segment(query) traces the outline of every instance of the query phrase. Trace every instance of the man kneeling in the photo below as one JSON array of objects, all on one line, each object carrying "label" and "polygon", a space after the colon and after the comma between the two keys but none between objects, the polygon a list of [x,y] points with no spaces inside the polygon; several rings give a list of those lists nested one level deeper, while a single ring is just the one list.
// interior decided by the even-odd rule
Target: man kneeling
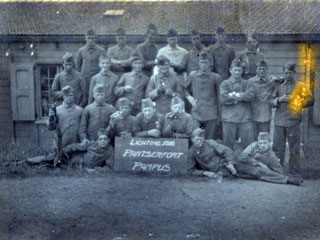
[{"label": "man kneeling", "polygon": [[197,127],[192,133],[192,145],[189,150],[188,156],[189,166],[189,170],[190,174],[195,175],[202,176],[206,176],[214,178],[220,178],[223,176],[227,176],[231,174],[236,176],[236,171],[233,165],[234,154],[232,150],[228,147],[218,143],[212,139],[205,140],[205,131]]},{"label": "man kneeling", "polygon": [[258,141],[251,143],[242,153],[238,161],[237,160],[236,168],[240,177],[249,178],[253,178],[258,179],[262,181],[277,183],[300,185],[300,181],[296,179],[292,178],[288,178],[284,173],[283,169],[278,159],[273,151],[272,152],[269,133],[265,132],[260,132],[258,136]]},{"label": "man kneeling", "polygon": [[78,144],[73,147],[75,148],[71,149],[77,153],[71,158],[71,165],[74,166],[89,168],[100,167],[106,166],[109,170],[113,169],[114,155],[114,150],[110,143],[110,139],[109,138],[106,130],[101,128],[98,131],[97,141],[92,141],[86,144]]}]

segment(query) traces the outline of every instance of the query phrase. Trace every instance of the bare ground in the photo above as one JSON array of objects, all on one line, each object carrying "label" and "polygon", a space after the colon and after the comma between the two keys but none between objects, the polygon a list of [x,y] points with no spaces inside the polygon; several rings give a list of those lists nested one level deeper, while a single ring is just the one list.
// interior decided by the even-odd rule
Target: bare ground
[{"label": "bare ground", "polygon": [[296,240],[305,239],[320,239],[320,180],[306,180],[301,187],[238,179],[231,179],[218,183],[214,180],[205,178],[165,177],[136,176],[120,174],[90,174],[82,173],[74,175],[21,177],[4,177],[0,179],[0,239],[158,239],[292,239]]}]

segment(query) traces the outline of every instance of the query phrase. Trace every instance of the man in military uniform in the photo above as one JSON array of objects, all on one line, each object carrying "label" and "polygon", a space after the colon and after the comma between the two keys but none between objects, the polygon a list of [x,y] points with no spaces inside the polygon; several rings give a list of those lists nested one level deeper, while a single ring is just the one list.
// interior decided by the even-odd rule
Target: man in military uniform
[{"label": "man in military uniform", "polygon": [[169,71],[170,67],[170,62],[168,58],[161,56],[157,58],[157,63],[159,70],[157,74],[152,76],[149,82],[146,92],[146,96],[152,99],[156,104],[156,111],[164,115],[170,111],[170,107],[171,99],[176,96],[181,97],[182,93],[182,86],[177,82],[179,81],[176,76]]},{"label": "man in military uniform", "polygon": [[87,33],[86,38],[86,45],[78,50],[76,60],[76,70],[80,72],[82,77],[85,81],[85,90],[86,88],[84,99],[85,105],[87,105],[88,99],[88,91],[90,83],[92,76],[93,76],[99,72],[99,59],[100,55],[104,52],[104,49],[100,47],[95,43],[96,41],[96,35],[94,30],[90,29]]},{"label": "man in military uniform", "polygon": [[278,158],[279,158],[282,165],[284,164],[285,151],[286,143],[286,139],[288,139],[290,153],[289,166],[289,173],[302,181],[302,178],[300,174],[300,142],[301,138],[300,133],[301,117],[301,113],[297,114],[293,113],[289,106],[291,95],[297,84],[295,77],[296,69],[295,71],[296,63],[289,62],[284,65],[283,69],[284,73],[284,82],[275,89],[273,96],[273,105],[276,109],[275,116],[275,124],[273,145],[273,149]]},{"label": "man in military uniform", "polygon": [[222,77],[223,81],[224,80],[228,79],[230,76],[230,71],[229,71],[231,64],[235,57],[235,51],[233,47],[227,44],[226,43],[226,36],[225,31],[222,27],[218,27],[218,28],[216,32],[216,40],[217,40],[216,44],[209,47],[209,53],[212,60],[212,71],[218,74]]},{"label": "man in military uniform", "polygon": [[157,138],[162,136],[162,131],[164,124],[164,116],[161,114],[156,112],[155,109],[155,103],[151,101],[150,97],[142,100],[142,112],[137,115],[138,124],[139,128],[139,131],[135,133],[136,138],[137,137],[153,137]]},{"label": "man in military uniform", "polygon": [[205,52],[200,53],[199,62],[200,69],[195,72],[188,77],[186,87],[186,97],[189,101],[192,106],[192,110],[191,113],[194,118],[199,121],[200,125],[205,128],[205,135],[206,139],[213,139],[216,125],[219,114],[219,105],[218,101],[219,93],[219,84],[222,80],[219,75],[210,71],[210,64],[209,55]]},{"label": "man in military uniform", "polygon": [[153,68],[156,64],[155,62],[159,48],[155,43],[158,31],[156,26],[153,24],[149,24],[147,28],[147,34],[146,32],[147,37],[145,42],[138,45],[136,48],[137,53],[140,54],[144,62],[143,71],[146,76],[151,77],[153,69]]},{"label": "man in military uniform", "polygon": [[197,128],[192,132],[192,144],[188,152],[188,166],[190,175],[202,176],[206,176],[216,178],[220,175],[221,176],[235,175],[236,171],[234,167],[234,160],[235,156],[233,151],[229,148],[211,139],[205,140],[205,135],[204,130]]},{"label": "man in military uniform", "polygon": [[246,80],[255,76],[256,74],[256,63],[260,60],[264,60],[264,55],[259,51],[258,50],[258,44],[257,37],[255,33],[252,34],[247,37],[247,49],[244,50],[237,53],[236,59],[240,59],[243,64],[244,64],[245,68],[242,78]]},{"label": "man in military uniform", "polygon": [[106,54],[102,53],[99,59],[100,72],[92,77],[90,84],[89,93],[89,99],[88,103],[91,104],[94,100],[93,95],[93,91],[94,87],[98,84],[102,84],[105,90],[105,99],[106,103],[113,105],[115,105],[117,98],[115,94],[114,93],[114,89],[118,80],[118,76],[112,72],[110,71],[111,61]]},{"label": "man in military uniform", "polygon": [[124,73],[116,85],[114,92],[116,96],[121,97],[125,97],[132,101],[133,105],[131,111],[131,115],[135,115],[141,112],[141,102],[145,95],[146,89],[149,82],[149,78],[145,75],[144,75],[142,71],[143,63],[141,56],[135,53],[132,58],[132,71],[128,73]]},{"label": "man in military uniform", "polygon": [[105,90],[102,84],[97,84],[94,89],[93,94],[95,101],[87,106],[83,111],[81,119],[81,122],[79,130],[80,140],[85,143],[87,143],[90,141],[95,141],[97,136],[98,129],[103,128],[107,128],[109,124],[109,120],[111,115],[116,112],[116,108],[109,104],[105,102]]},{"label": "man in military uniform", "polygon": [[95,137],[96,141],[91,141],[84,144],[74,144],[73,149],[74,153],[71,159],[71,165],[75,167],[84,168],[82,167],[89,168],[102,167],[106,166],[107,170],[112,170],[114,161],[114,149],[110,143],[110,139],[107,132],[103,127],[97,131],[97,136]]},{"label": "man in military uniform", "polygon": [[192,48],[193,49],[189,50],[187,57],[187,70],[188,76],[191,72],[196,71],[199,69],[199,55],[202,51],[203,52],[207,51],[206,47],[201,43],[201,37],[200,32],[199,32],[196,30],[192,30],[191,32],[191,36]]},{"label": "man in military uniform", "polygon": [[256,76],[248,80],[248,86],[253,88],[254,92],[254,95],[251,101],[251,107],[253,120],[254,134],[255,140],[258,136],[259,132],[270,132],[271,110],[271,102],[272,94],[277,84],[276,79],[267,75],[268,67],[267,62],[263,60],[259,60],[256,65]]},{"label": "man in military uniform", "polygon": [[109,48],[107,52],[108,57],[111,59],[111,70],[115,73],[120,77],[123,73],[128,72],[131,70],[131,64],[132,60],[131,58],[134,52],[134,49],[133,49],[126,44],[126,38],[125,36],[126,34],[123,28],[118,28],[116,34],[116,40],[117,44],[114,46]]},{"label": "man in military uniform", "polygon": [[110,116],[110,118],[109,125],[107,129],[109,136],[114,137],[133,137],[134,135],[139,129],[136,117],[131,115],[131,108],[132,104],[129,99],[125,98],[119,98],[116,105],[119,111],[116,112]]},{"label": "man in military uniform", "polygon": [[263,181],[271,182],[276,183],[287,183],[296,185],[300,185],[300,181],[294,178],[288,178],[284,173],[284,171],[277,157],[271,148],[271,144],[270,137],[269,133],[265,132],[260,132],[258,137],[258,141],[251,143],[242,153],[239,159],[236,164],[236,168],[240,177],[254,178]]},{"label": "man in military uniform", "polygon": [[51,88],[51,94],[53,95],[54,99],[58,100],[62,99],[62,91],[61,93],[62,88],[68,85],[72,87],[75,91],[77,93],[74,97],[74,101],[76,105],[78,105],[82,107],[86,105],[85,99],[84,95],[85,95],[86,88],[85,87],[85,83],[81,76],[81,74],[75,70],[74,69],[74,61],[73,57],[71,53],[67,52],[63,57],[63,65],[64,69],[63,72],[59,73],[56,75]]},{"label": "man in military uniform", "polygon": [[252,122],[252,116],[250,102],[253,96],[253,89],[247,86],[248,81],[244,81],[241,76],[243,72],[243,66],[240,60],[234,60],[231,65],[230,69],[231,77],[227,80],[223,81],[220,87],[220,98],[222,110],[221,116],[223,125],[223,136],[224,144],[229,147],[233,149],[236,138],[238,132],[241,139],[241,144],[243,148],[247,147],[250,143],[254,141],[254,138]]},{"label": "man in military uniform", "polygon": [[192,132],[197,126],[191,115],[185,112],[183,100],[178,97],[174,97],[171,102],[171,112],[167,113],[165,117],[165,122],[163,131],[163,135],[164,137],[175,138],[188,138],[190,137]]},{"label": "man in military uniform", "polygon": [[49,119],[48,126],[49,130],[56,130],[57,155],[55,161],[55,166],[60,162],[64,163],[68,163],[69,155],[72,151],[70,147],[74,143],[79,143],[79,129],[82,111],[82,108],[74,104],[74,90],[71,86],[66,86],[62,88],[63,104],[57,107],[56,110],[50,109],[49,114]]}]

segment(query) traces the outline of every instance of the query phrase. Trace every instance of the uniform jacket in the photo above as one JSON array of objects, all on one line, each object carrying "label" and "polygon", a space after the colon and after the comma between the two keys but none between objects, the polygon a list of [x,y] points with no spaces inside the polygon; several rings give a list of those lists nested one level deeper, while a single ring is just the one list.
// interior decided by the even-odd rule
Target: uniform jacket
[{"label": "uniform jacket", "polygon": [[108,135],[113,137],[120,136],[122,132],[127,132],[132,134],[133,137],[136,131],[137,132],[139,129],[137,121],[137,119],[135,116],[129,115],[128,117],[124,118],[110,118],[109,125],[107,129],[110,135]]},{"label": "uniform jacket", "polygon": [[165,118],[165,122],[163,132],[163,137],[174,138],[188,138],[191,136],[192,132],[197,126],[195,126],[195,123],[191,115],[185,112],[180,113],[179,115],[175,116],[172,119],[171,116],[174,115],[170,112],[166,114]]},{"label": "uniform jacket", "polygon": [[107,55],[112,59],[119,60],[123,61],[124,65],[125,66],[120,66],[112,64],[111,69],[111,71],[118,72],[126,72],[130,71],[131,67],[131,61],[129,58],[133,55],[134,51],[135,50],[126,45],[122,47],[118,46],[120,45],[116,45],[114,46],[109,48],[107,52]]},{"label": "uniform jacket", "polygon": [[177,82],[179,81],[176,76],[175,76],[170,73],[166,74],[168,75],[162,76],[161,74],[153,75],[150,80],[146,90],[146,97],[148,97],[155,101],[156,105],[156,111],[164,115],[170,111],[170,108],[172,97],[171,95],[168,95],[163,92],[158,93],[156,89],[160,84],[164,84],[165,88],[166,89],[170,88],[174,93],[177,96],[181,97],[183,94],[182,86]]},{"label": "uniform jacket", "polygon": [[245,66],[245,70],[243,75],[244,79],[248,79],[255,76],[256,74],[256,63],[260,60],[264,60],[264,56],[261,52],[257,51],[248,51],[247,49],[237,53],[236,58],[236,59],[240,59],[243,62]]},{"label": "uniform jacket", "polygon": [[234,161],[234,154],[232,150],[226,146],[220,144],[215,141],[210,139],[205,141],[201,149],[196,148],[193,144],[188,151],[188,163],[189,173],[193,175],[202,175],[203,171],[207,171],[218,172],[220,168]]},{"label": "uniform jacket", "polygon": [[56,99],[61,98],[62,100],[62,96],[61,89],[66,86],[69,85],[74,89],[75,93],[74,98],[75,104],[81,106],[85,106],[86,104],[84,95],[85,97],[86,86],[84,81],[82,78],[80,73],[74,70],[69,74],[68,74],[64,71],[56,75],[51,88],[51,93]]},{"label": "uniform jacket", "polygon": [[200,121],[206,121],[216,119],[218,118],[218,112],[219,105],[218,101],[219,95],[219,85],[222,79],[218,74],[208,71],[207,73],[203,73],[199,70],[188,77],[186,86],[190,93],[195,99],[197,102],[197,106],[192,108],[192,116],[196,119]]},{"label": "uniform jacket", "polygon": [[201,43],[200,48],[193,47],[191,50],[190,49],[187,55],[187,73],[189,74],[193,71],[197,71],[199,68],[199,53],[203,52],[204,51],[208,52],[208,49],[202,44]]},{"label": "uniform jacket", "polygon": [[[221,111],[221,118],[222,122],[241,123],[248,122],[252,120],[251,107],[250,102],[253,96],[253,89],[247,86],[247,81],[242,80],[238,83],[232,76],[228,80],[224,80],[220,86],[220,91]],[[238,101],[229,96],[228,94],[233,92],[240,93],[241,97]]]},{"label": "uniform jacket", "polygon": [[227,44],[222,45],[218,44],[209,47],[209,53],[212,60],[212,70],[216,73],[217,73],[221,76],[223,80],[227,79],[231,76],[229,71],[231,64],[235,57],[235,52],[234,48]]},{"label": "uniform jacket", "polygon": [[96,102],[94,102],[86,107],[83,111],[82,113],[81,122],[79,130],[80,140],[87,139],[91,141],[97,140],[96,139],[99,127],[100,128],[107,128],[109,124],[109,120],[111,115],[115,112],[116,112],[116,108],[109,104],[105,103],[101,105],[100,105]]},{"label": "uniform jacket", "polygon": [[155,65],[150,65],[146,63],[150,61],[155,61],[159,48],[156,44],[150,44],[149,42],[145,42],[138,45],[137,45],[136,49],[137,53],[141,55],[141,56],[144,61],[144,65],[143,69],[144,73],[148,76],[151,76],[152,70],[154,66]]},{"label": "uniform jacket", "polygon": [[106,103],[113,105],[115,105],[117,98],[115,94],[114,93],[114,89],[116,85],[118,80],[118,76],[110,71],[105,75],[101,73],[103,72],[100,72],[94,76],[92,78],[90,83],[89,94],[89,98],[88,103],[90,104],[94,101],[93,94],[93,90],[96,84],[101,84],[104,86],[105,92]]},{"label": "uniform jacket", "polygon": [[141,137],[146,137],[146,131],[153,130],[151,129],[156,129],[162,132],[164,125],[164,117],[162,114],[158,113],[154,113],[154,114],[151,119],[147,121],[144,117],[144,115],[141,111],[136,117],[137,117],[139,130],[136,134],[136,136]]}]

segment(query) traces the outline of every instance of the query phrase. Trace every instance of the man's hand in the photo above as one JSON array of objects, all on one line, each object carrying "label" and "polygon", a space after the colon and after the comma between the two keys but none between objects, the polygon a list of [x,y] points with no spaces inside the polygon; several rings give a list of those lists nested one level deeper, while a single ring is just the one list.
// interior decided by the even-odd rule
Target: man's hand
[{"label": "man's hand", "polygon": [[290,97],[292,96],[288,95],[285,94],[279,98],[279,102],[289,102],[290,101]]},{"label": "man's hand", "polygon": [[213,172],[208,171],[204,171],[203,174],[204,175],[211,178],[217,178],[217,174]]},{"label": "man's hand", "polygon": [[54,110],[50,108],[49,111],[48,115],[49,113],[49,117],[51,117],[55,116],[55,111]]},{"label": "man's hand", "polygon": [[236,175],[237,173],[236,169],[235,169],[233,164],[230,163],[226,166],[228,170],[229,170],[232,175]]},{"label": "man's hand", "polygon": [[124,87],[124,90],[127,92],[132,92],[133,90],[132,86],[128,85]]},{"label": "man's hand", "polygon": [[84,146],[88,144],[89,142],[89,140],[87,139],[83,139],[81,142],[81,146]]},{"label": "man's hand", "polygon": [[155,129],[152,129],[148,131],[147,130],[148,136],[156,137],[160,137],[161,133],[159,130]]},{"label": "man's hand", "polygon": [[165,90],[165,94],[171,96],[173,95],[173,91],[169,88],[168,88]]},{"label": "man's hand", "polygon": [[193,107],[196,107],[197,105],[196,100],[194,98],[194,96],[193,98],[190,94],[188,97],[187,95],[187,98],[190,103]]},{"label": "man's hand", "polygon": [[130,133],[126,131],[122,132],[121,131],[120,136],[124,138],[132,137],[131,133]]},{"label": "man's hand", "polygon": [[110,118],[113,119],[121,119],[122,115],[121,117],[120,111],[117,111],[111,115]]},{"label": "man's hand", "polygon": [[160,84],[157,88],[158,89],[156,89],[158,93],[160,93],[164,91],[165,91],[165,87],[164,84]]}]

